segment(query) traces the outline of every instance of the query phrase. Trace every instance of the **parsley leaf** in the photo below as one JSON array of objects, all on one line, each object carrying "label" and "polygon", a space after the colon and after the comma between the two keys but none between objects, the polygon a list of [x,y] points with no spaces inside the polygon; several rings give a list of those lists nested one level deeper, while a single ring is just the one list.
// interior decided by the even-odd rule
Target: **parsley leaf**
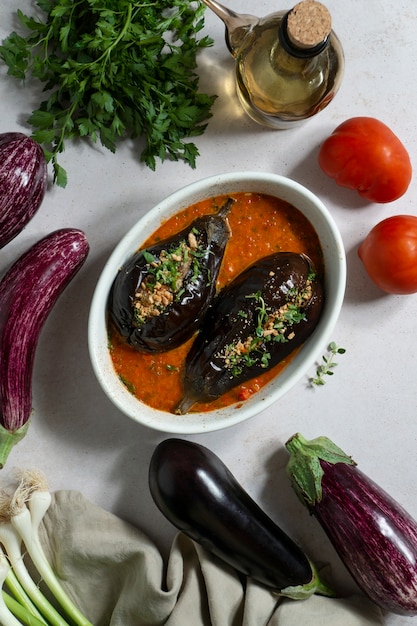
[{"label": "parsley leaf", "polygon": [[79,137],[88,137],[115,153],[118,139],[144,137],[145,145],[140,156],[146,165],[155,171],[157,159],[183,160],[194,168],[199,151],[189,139],[204,133],[216,96],[199,93],[199,78],[196,72],[198,50],[212,45],[212,40],[206,36],[199,39],[198,33],[204,28],[204,5],[186,0],[152,0],[144,2],[129,0],[36,0],[43,17],[26,15],[17,9],[17,16],[26,32],[24,36],[13,31],[0,46],[0,57],[8,67],[8,74],[20,80],[32,76],[43,83],[48,96],[27,120],[33,129],[32,137],[43,146],[47,160],[53,163],[54,183],[65,187],[67,180],[65,170],[58,164],[58,155],[64,151],[66,141]]}]

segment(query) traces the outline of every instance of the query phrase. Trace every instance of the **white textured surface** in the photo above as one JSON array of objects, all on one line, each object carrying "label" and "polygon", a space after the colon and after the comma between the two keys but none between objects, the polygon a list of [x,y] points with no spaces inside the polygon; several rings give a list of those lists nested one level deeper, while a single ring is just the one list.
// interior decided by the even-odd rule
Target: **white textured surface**
[{"label": "white textured surface", "polygon": [[[166,551],[175,532],[161,516],[151,501],[147,485],[147,466],[155,445],[166,436],[135,424],[119,412],[105,397],[94,377],[87,352],[87,322],[90,300],[100,271],[119,238],[152,206],[182,185],[223,171],[265,170],[293,177],[316,193],[330,209],[342,233],[348,258],[348,286],[344,305],[333,339],[348,350],[324,388],[310,388],[307,378],[277,403],[250,421],[222,432],[190,437],[216,451],[260,505],[316,559],[332,562],[335,579],[346,592],[354,586],[315,520],[301,507],[290,487],[284,471],[287,455],[282,445],[297,430],[309,438],[326,434],[356,459],[360,467],[404,505],[417,518],[416,462],[417,458],[417,352],[415,348],[417,295],[400,297],[384,295],[371,284],[357,259],[357,246],[372,226],[385,217],[400,213],[417,213],[417,175],[404,198],[388,205],[365,204],[354,192],[338,188],[318,170],[317,159],[318,144],[342,121],[354,115],[371,115],[387,123],[407,145],[413,164],[417,164],[415,107],[417,86],[413,72],[417,64],[417,9],[414,0],[399,0],[394,6],[387,0],[328,1],[334,27],[345,48],[346,66],[343,86],[333,103],[313,120],[294,130],[273,132],[256,126],[240,112],[233,88],[233,61],[225,46],[221,22],[207,11],[206,32],[216,39],[216,47],[204,51],[200,58],[201,88],[219,95],[209,127],[197,141],[201,155],[194,171],[182,163],[164,163],[153,173],[138,162],[138,149],[129,141],[121,145],[116,155],[84,143],[68,144],[62,159],[70,180],[66,189],[51,188],[38,214],[23,232],[0,253],[0,271],[36,240],[55,228],[70,226],[84,229],[91,244],[90,257],[75,282],[66,290],[46,323],[37,352],[34,376],[34,413],[29,433],[11,454],[4,476],[15,467],[37,467],[47,474],[52,489],[78,489],[97,504],[142,527]],[[24,89],[0,68],[0,132],[25,129],[24,121],[36,105],[38,93],[28,84]],[[28,9],[29,1],[2,0],[0,7],[0,38],[15,28],[14,9]],[[236,11],[263,15],[288,6],[265,0],[229,4]],[[417,618],[387,617],[388,626],[417,625]]]}]

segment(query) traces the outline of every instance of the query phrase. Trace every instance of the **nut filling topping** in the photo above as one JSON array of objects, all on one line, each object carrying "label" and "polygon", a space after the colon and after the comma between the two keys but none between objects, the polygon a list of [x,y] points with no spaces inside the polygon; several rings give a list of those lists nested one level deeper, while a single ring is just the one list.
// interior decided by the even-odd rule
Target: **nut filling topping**
[{"label": "nut filling topping", "polygon": [[[257,363],[264,368],[268,367],[271,356],[268,350],[268,343],[273,341],[284,343],[290,341],[296,337],[296,330],[292,330],[293,326],[306,319],[304,309],[313,296],[313,282],[316,276],[312,273],[308,277],[303,289],[299,290],[289,284],[286,294],[286,302],[275,310],[266,305],[261,290],[246,297],[254,300],[256,304],[254,317],[256,326],[253,333],[244,338],[239,338],[234,342],[225,346],[222,351],[216,354],[215,358],[222,360],[232,377],[240,375],[245,367],[251,367]],[[248,318],[248,313],[240,310],[237,315]]]},{"label": "nut filling topping", "polygon": [[197,230],[191,230],[187,237],[187,241],[183,240],[173,248],[161,251],[159,258],[144,250],[143,254],[147,262],[146,268],[147,276],[139,285],[132,302],[134,310],[134,322],[137,327],[142,326],[149,319],[160,314],[181,295],[185,278],[191,270],[192,274],[190,282],[195,281],[200,271],[200,264],[199,259],[204,253],[201,249]]}]

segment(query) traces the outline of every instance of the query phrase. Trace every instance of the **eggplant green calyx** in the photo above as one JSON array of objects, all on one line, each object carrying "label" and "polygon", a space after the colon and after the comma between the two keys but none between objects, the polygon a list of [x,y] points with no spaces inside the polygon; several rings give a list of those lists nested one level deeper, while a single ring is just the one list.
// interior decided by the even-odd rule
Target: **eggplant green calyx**
[{"label": "eggplant green calyx", "polygon": [[321,501],[322,497],[322,480],[324,473],[320,460],[331,464],[342,463],[352,465],[356,465],[355,461],[344,452],[329,439],[323,436],[311,440],[307,440],[298,432],[288,440],[285,445],[290,454],[290,458],[286,470],[291,482],[293,488],[302,503],[308,507],[314,507],[316,503]]},{"label": "eggplant green calyx", "polygon": [[320,577],[316,567],[310,560],[310,567],[311,565],[312,575],[311,581],[303,585],[289,586],[279,591],[279,595],[285,597],[295,600],[303,600],[308,598],[314,594],[330,597],[336,597],[336,594]]},{"label": "eggplant green calyx", "polygon": [[9,455],[13,447],[20,441],[24,438],[27,432],[29,425],[29,419],[27,422],[17,429],[13,431],[9,431],[0,423],[0,469],[3,469],[5,465]]}]

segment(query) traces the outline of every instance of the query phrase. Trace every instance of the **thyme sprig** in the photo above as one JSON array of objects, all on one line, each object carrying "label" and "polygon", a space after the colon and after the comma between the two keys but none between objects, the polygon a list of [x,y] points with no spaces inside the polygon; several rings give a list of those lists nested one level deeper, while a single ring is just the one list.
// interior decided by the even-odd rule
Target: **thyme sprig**
[{"label": "thyme sprig", "polygon": [[328,354],[322,356],[322,363],[318,367],[316,371],[316,376],[311,379],[311,384],[317,386],[321,386],[326,383],[325,376],[331,376],[334,374],[333,369],[338,365],[335,359],[336,355],[342,355],[347,351],[343,348],[338,346],[335,342],[331,342],[328,347]]}]

